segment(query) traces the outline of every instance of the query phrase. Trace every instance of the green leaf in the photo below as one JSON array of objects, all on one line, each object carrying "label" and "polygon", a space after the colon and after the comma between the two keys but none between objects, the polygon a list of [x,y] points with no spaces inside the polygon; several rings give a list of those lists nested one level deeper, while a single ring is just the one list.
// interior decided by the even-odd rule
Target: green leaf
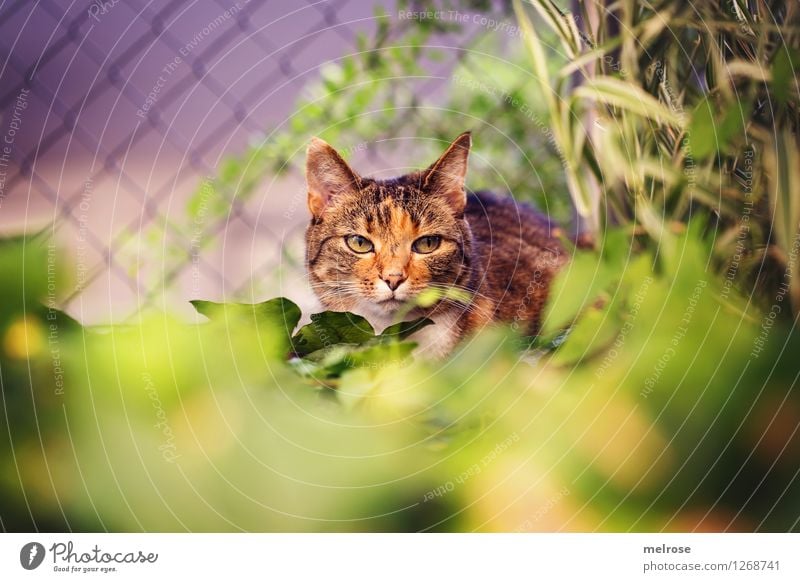
[{"label": "green leaf", "polygon": [[341,312],[328,311],[311,315],[311,323],[302,327],[292,339],[293,350],[299,356],[310,354],[319,350],[340,344],[351,344],[360,345],[376,337],[373,328],[365,318],[348,312]]},{"label": "green leaf", "polygon": [[550,360],[559,365],[569,365],[588,360],[600,350],[612,343],[619,332],[619,326],[614,313],[609,313],[608,303],[602,308],[591,306],[585,311],[571,329],[563,344],[558,349]]},{"label": "green leaf", "polygon": [[442,300],[449,300],[465,304],[471,303],[471,294],[465,290],[453,287],[445,289],[433,288],[426,289],[417,296],[415,300],[416,305],[424,308],[431,307]]},{"label": "green leaf", "polygon": [[381,343],[370,342],[363,345],[347,344],[337,344],[322,348],[303,357],[292,360],[292,366],[298,373],[327,384],[331,380],[339,378],[347,369],[366,368],[376,369],[390,365],[404,362],[411,354],[416,345],[412,342],[403,342]]},{"label": "green leaf", "polygon": [[573,15],[568,13],[564,14],[558,6],[551,0],[533,0],[531,3],[545,22],[557,35],[569,57],[573,58],[580,52],[580,48],[582,43]]},{"label": "green leaf", "polygon": [[262,353],[277,358],[284,357],[290,347],[291,333],[299,322],[301,315],[301,310],[295,303],[285,298],[280,297],[256,304],[226,303],[219,303],[201,300],[192,300],[191,303],[199,313],[207,317],[214,323],[222,323],[228,326],[244,325],[251,324],[258,327]]},{"label": "green leaf", "polygon": [[697,106],[693,112],[691,121],[688,132],[691,144],[691,150],[693,155],[699,158],[704,158],[711,154],[715,149],[715,123],[713,113],[712,105],[708,98],[704,98]]},{"label": "green leaf", "polygon": [[76,331],[82,329],[81,323],[62,311],[45,305],[40,305],[36,311],[43,321],[46,321],[50,331],[53,332],[57,330],[68,332]]},{"label": "green leaf", "polygon": [[619,265],[626,264],[631,242],[627,234],[620,231],[613,231],[607,234],[600,253],[581,252],[576,254],[569,265],[558,274],[552,286],[541,333],[545,335],[551,334],[571,324],[588,307],[592,305],[601,294],[613,295],[610,291],[614,283],[620,276]]},{"label": "green leaf", "polygon": [[526,46],[530,54],[534,77],[540,86],[543,98],[547,101],[549,111],[553,114],[559,110],[555,96],[555,92],[550,82],[549,73],[547,65],[548,61],[545,55],[543,44],[524,8],[521,0],[514,0],[513,5],[517,19],[523,32],[523,38]]},{"label": "green leaf", "polygon": [[286,328],[292,330],[297,326],[301,316],[301,310],[293,301],[280,297],[256,304],[230,303],[220,303],[202,300],[195,300],[189,301],[198,312],[212,320],[218,320],[222,318],[231,318],[242,319],[251,318],[257,322],[268,322],[285,324]]},{"label": "green leaf", "polygon": [[218,194],[213,180],[204,179],[198,186],[187,202],[186,207],[186,211],[191,219],[204,218],[208,211],[209,201],[218,198]]},{"label": "green leaf", "polygon": [[574,95],[593,100],[611,106],[620,108],[660,123],[668,123],[679,127],[683,126],[684,122],[680,114],[672,111],[652,95],[648,93],[639,86],[632,83],[611,77],[598,77],[589,81],[575,90]]},{"label": "green leaf", "polygon": [[724,108],[725,112],[720,119],[716,119],[713,112],[719,107],[707,96],[695,109],[688,129],[688,133],[691,144],[691,154],[698,159],[705,159],[719,151],[725,152],[731,140],[737,136],[744,134],[744,120],[749,117],[751,108],[748,102],[738,102]]},{"label": "green leaf", "polygon": [[779,251],[780,262],[785,266],[784,283],[789,283],[789,296],[795,313],[800,313],[800,257],[797,251],[797,243],[800,232],[797,227],[800,222],[800,169],[797,162],[800,154],[795,135],[786,129],[774,136],[774,144],[769,144],[764,153],[764,166],[767,170],[770,202],[775,218],[773,227],[775,235],[775,245]]},{"label": "green leaf", "polygon": [[393,364],[400,364],[410,356],[417,344],[410,342],[399,342],[401,343],[381,344],[373,344],[351,351],[343,360],[347,368],[372,367],[372,368],[383,367]]},{"label": "green leaf", "polygon": [[798,67],[800,59],[800,51],[781,46],[776,55],[772,64],[772,88],[777,101],[784,105],[788,102],[791,95],[791,87],[796,81],[795,71]]},{"label": "green leaf", "polygon": [[350,353],[350,360],[353,366],[375,364],[386,365],[393,361],[398,362],[410,356],[417,344],[413,342],[401,342],[390,344],[371,344]]},{"label": "green leaf", "polygon": [[414,333],[425,327],[434,323],[433,321],[427,318],[420,318],[412,321],[400,322],[392,325],[383,330],[379,337],[382,339],[397,340],[404,340]]},{"label": "green leaf", "polygon": [[739,100],[735,106],[726,108],[725,113],[720,123],[720,137],[718,149],[723,152],[727,152],[732,140],[738,136],[745,137],[745,120],[749,120],[752,109],[751,104],[747,101]]},{"label": "green leaf", "polygon": [[225,161],[220,171],[219,178],[226,184],[234,184],[243,171],[241,161],[235,158],[230,158]]}]

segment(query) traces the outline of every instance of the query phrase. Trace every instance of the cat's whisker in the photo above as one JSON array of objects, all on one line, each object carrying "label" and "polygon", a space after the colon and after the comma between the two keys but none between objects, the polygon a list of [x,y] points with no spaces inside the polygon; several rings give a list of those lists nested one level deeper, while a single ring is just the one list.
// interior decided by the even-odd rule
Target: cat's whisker
[{"label": "cat's whisker", "polygon": [[[432,284],[427,286],[429,288],[446,292],[453,290],[462,291],[472,298],[478,297],[483,298],[491,299],[490,296],[475,290],[463,286],[455,285],[450,285]],[[446,296],[441,299],[444,300],[448,300],[456,302],[459,301]]]},{"label": "cat's whisker", "polygon": [[320,299],[339,298],[359,298],[360,294],[354,292],[342,290],[337,290],[317,294]]},{"label": "cat's whisker", "polygon": [[343,290],[359,290],[363,288],[358,284],[342,283],[332,282],[330,283],[323,283],[311,284],[310,287],[315,290],[318,289]]}]

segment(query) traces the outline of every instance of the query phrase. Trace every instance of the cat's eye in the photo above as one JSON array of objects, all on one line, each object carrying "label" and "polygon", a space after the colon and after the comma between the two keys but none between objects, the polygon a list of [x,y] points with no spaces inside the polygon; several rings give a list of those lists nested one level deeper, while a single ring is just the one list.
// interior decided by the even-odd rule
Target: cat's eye
[{"label": "cat's eye", "polygon": [[345,237],[345,242],[350,249],[354,252],[361,254],[367,253],[373,251],[374,247],[371,241],[360,235],[349,235]]},{"label": "cat's eye", "polygon": [[436,250],[441,245],[441,236],[429,235],[428,236],[424,236],[416,240],[412,245],[412,250],[417,253],[422,254],[427,254]]}]

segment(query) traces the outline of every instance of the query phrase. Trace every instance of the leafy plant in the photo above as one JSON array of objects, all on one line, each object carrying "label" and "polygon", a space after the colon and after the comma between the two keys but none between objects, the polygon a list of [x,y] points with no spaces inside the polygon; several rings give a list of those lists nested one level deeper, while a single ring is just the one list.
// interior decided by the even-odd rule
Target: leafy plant
[{"label": "leafy plant", "polygon": [[[519,351],[516,335],[504,328],[489,329],[466,341],[447,362],[434,364],[409,357],[414,334],[391,339],[368,333],[361,320],[342,314],[318,314],[320,329],[336,331],[337,341],[300,357],[291,357],[291,342],[321,337],[295,328],[300,314],[291,302],[281,299],[254,306],[195,304],[211,320],[191,325],[167,316],[147,317],[135,325],[58,330],[59,376],[54,373],[54,344],[34,341],[49,332],[47,314],[26,307],[47,296],[47,277],[27,279],[25,298],[0,305],[0,377],[4,394],[0,426],[0,513],[5,529],[196,531],[578,531],[797,530],[800,494],[796,471],[800,401],[796,389],[797,334],[779,320],[764,331],[768,316],[734,290],[723,298],[721,280],[705,268],[712,249],[700,219],[680,235],[666,234],[660,252],[644,251],[631,261],[619,260],[639,245],[626,231],[611,231],[597,251],[584,253],[558,276],[546,319],[547,334],[577,321],[549,350]],[[48,257],[29,244],[0,244],[0,261],[9,280],[41,269]]]},{"label": "leafy plant", "polygon": [[197,300],[191,302],[198,312],[215,321],[231,325],[254,325],[258,328],[263,328],[264,337],[268,339],[266,352],[278,357],[289,355],[293,357],[292,366],[303,375],[329,386],[335,386],[337,380],[345,370],[356,367],[374,365],[394,359],[399,361],[408,358],[416,344],[405,341],[409,336],[434,322],[425,318],[395,323],[376,335],[372,327],[366,319],[353,313],[328,311],[310,315],[311,322],[301,327],[293,333],[302,316],[299,306],[285,298],[276,298],[257,304],[226,304]]},{"label": "leafy plant", "polygon": [[766,281],[765,296],[774,297],[779,285],[769,277],[787,275],[794,314],[800,313],[800,285],[797,273],[797,245],[800,210],[794,202],[800,193],[797,171],[798,91],[794,76],[798,55],[797,5],[780,2],[706,2],[699,5],[666,1],[650,3],[597,1],[574,3],[575,12],[566,11],[553,0],[531,0],[539,17],[560,42],[562,66],[556,75],[550,75],[546,66],[554,58],[519,0],[513,5],[524,32],[531,65],[547,104],[554,137],[564,155],[570,196],[589,230],[600,238],[610,225],[628,225],[633,231],[645,234],[656,248],[669,231],[681,230],[699,207],[710,211],[708,226],[717,230],[715,259],[721,270],[743,285]]}]

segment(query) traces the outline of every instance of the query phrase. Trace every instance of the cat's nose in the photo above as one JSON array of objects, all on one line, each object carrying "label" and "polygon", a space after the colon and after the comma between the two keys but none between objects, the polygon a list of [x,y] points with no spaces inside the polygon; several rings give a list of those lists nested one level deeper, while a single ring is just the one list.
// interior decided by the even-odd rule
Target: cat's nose
[{"label": "cat's nose", "polygon": [[390,273],[392,274],[383,275],[382,279],[390,289],[390,290],[394,291],[406,280],[406,276],[400,273]]}]

